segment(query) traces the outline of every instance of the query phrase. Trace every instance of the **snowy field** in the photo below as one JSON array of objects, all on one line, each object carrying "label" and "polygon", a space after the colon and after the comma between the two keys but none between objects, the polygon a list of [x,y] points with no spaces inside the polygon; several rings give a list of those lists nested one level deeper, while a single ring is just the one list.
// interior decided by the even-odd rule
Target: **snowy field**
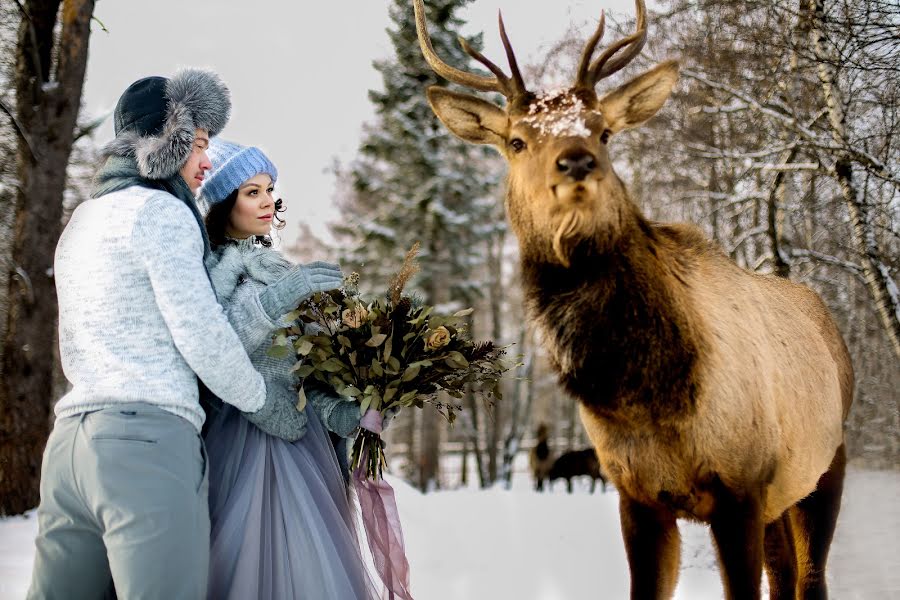
[{"label": "snowy field", "polygon": [[[518,472],[512,489],[440,491],[425,496],[393,477],[411,564],[412,590],[418,600],[574,600],[627,598],[628,581],[625,557],[620,537],[616,491],[588,493],[586,481],[569,496],[560,481],[552,493],[533,493],[528,475]],[[848,475],[842,510],[829,567],[832,600],[900,599],[900,473],[852,470]],[[31,515],[0,520],[0,600],[23,599],[30,575],[37,520]],[[723,596],[713,553],[705,527],[682,523],[683,544],[681,573],[676,598],[683,600],[719,599]]]}]

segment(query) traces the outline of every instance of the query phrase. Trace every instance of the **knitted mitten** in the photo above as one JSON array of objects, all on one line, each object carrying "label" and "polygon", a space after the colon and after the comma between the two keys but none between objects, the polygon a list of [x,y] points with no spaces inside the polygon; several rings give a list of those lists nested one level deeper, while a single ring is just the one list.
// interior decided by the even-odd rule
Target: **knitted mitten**
[{"label": "knitted mitten", "polygon": [[360,419],[359,405],[353,401],[339,396],[333,391],[320,384],[305,381],[304,388],[307,399],[316,411],[327,429],[342,437],[349,437],[358,426]]},{"label": "knitted mitten", "polygon": [[273,381],[268,373],[262,372],[267,388],[267,394],[265,402],[259,411],[252,413],[243,413],[246,418],[264,432],[290,442],[294,442],[302,438],[306,431],[307,418],[305,413],[296,409],[297,396],[280,381]]},{"label": "knitted mitten", "polygon": [[343,282],[343,277],[339,265],[322,262],[314,262],[307,265],[297,265],[291,269],[277,281],[269,285],[259,296],[262,307],[273,321],[277,320],[304,300],[316,293],[339,288]]}]

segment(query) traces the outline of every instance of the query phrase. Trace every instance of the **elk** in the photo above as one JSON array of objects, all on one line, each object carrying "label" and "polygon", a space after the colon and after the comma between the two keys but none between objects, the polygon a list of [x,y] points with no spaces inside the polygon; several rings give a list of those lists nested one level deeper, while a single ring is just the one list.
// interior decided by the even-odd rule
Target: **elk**
[{"label": "elk", "polygon": [[758,598],[764,564],[773,598],[826,598],[825,565],[840,505],[845,465],[843,425],[852,400],[853,374],[847,349],[823,302],[812,290],[784,279],[743,271],[693,225],[653,223],[643,216],[612,167],[608,143],[613,135],[646,122],[662,107],[678,78],[678,63],[665,61],[600,97],[595,85],[624,67],[641,51],[647,37],[644,0],[637,0],[636,30],[593,57],[604,30],[604,17],[584,48],[573,86],[557,92],[537,93],[527,91],[500,16],[500,32],[511,72],[510,76],[461,39],[464,50],[492,73],[485,77],[444,64],[430,45],[422,0],[413,0],[420,46],[429,66],[444,79],[481,92],[499,92],[507,99],[504,109],[478,97],[435,86],[426,91],[431,108],[450,131],[468,142],[494,145],[508,162],[506,213],[519,245],[522,276],[529,317],[538,325],[562,386],[579,402],[580,417],[605,471],[619,491],[621,528],[630,572],[631,599],[671,598],[678,579],[680,545],[677,520],[684,517],[709,524],[727,598]]},{"label": "elk", "polygon": [[544,482],[547,478],[553,461],[549,445],[549,430],[546,424],[540,423],[536,430],[536,441],[535,446],[529,451],[529,464],[535,483],[535,491],[543,491],[544,486]]}]

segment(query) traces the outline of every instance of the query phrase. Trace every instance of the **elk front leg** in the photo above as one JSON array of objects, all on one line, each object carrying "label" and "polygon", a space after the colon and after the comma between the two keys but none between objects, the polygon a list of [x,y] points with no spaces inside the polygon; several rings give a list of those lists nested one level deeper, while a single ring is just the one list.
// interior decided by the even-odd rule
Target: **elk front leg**
[{"label": "elk front leg", "polygon": [[762,505],[760,492],[736,492],[721,486],[716,496],[714,509],[710,522],[713,538],[717,550],[727,600],[759,600],[762,569],[764,534],[764,525],[761,511]]},{"label": "elk front leg", "polygon": [[632,600],[666,600],[672,597],[677,582],[680,557],[680,539],[675,516],[666,510],[649,507],[633,500],[623,493],[620,496],[620,517],[622,530],[630,572]]}]

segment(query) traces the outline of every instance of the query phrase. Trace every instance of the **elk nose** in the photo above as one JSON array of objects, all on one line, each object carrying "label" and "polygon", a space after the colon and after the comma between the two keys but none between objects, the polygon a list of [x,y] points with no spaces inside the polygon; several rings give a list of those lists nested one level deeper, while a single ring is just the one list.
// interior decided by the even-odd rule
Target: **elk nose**
[{"label": "elk nose", "polygon": [[577,181],[582,181],[592,172],[596,169],[597,165],[595,157],[589,152],[582,150],[578,150],[565,153],[558,158],[556,162],[557,169],[560,173],[568,176]]}]

